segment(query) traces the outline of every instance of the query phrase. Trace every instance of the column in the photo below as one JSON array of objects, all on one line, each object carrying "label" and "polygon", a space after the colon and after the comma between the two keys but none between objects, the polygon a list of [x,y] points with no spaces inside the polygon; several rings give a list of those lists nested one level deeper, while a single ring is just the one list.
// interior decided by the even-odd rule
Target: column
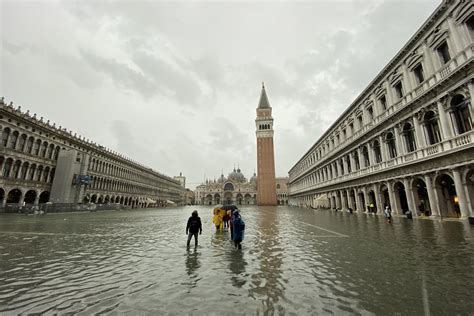
[{"label": "column", "polygon": [[424,177],[427,189],[430,207],[432,215],[433,216],[439,217],[440,216],[439,207],[439,203],[437,203],[437,198],[436,198],[433,186],[430,175],[426,174]]},{"label": "column", "polygon": [[397,149],[397,156],[400,156],[402,155],[407,151],[403,150],[403,142],[401,141],[400,132],[400,127],[399,129],[396,125],[394,128],[394,133],[395,141]]},{"label": "column", "polygon": [[417,145],[417,149],[420,149],[426,147],[425,137],[424,136],[424,132],[422,126],[421,126],[416,114],[413,116],[413,120],[415,132],[416,136],[415,134]]},{"label": "column", "polygon": [[20,199],[18,203],[19,208],[20,207],[24,206],[23,205],[25,194],[24,195],[23,191]]},{"label": "column", "polygon": [[359,159],[359,163],[360,169],[366,168],[365,163],[362,153],[362,151],[359,146],[356,150],[357,150],[358,157]]},{"label": "column", "polygon": [[34,201],[34,205],[37,206],[39,203],[39,196],[40,196],[39,192],[35,192],[37,193]]},{"label": "column", "polygon": [[361,206],[359,195],[358,188],[354,188],[355,192],[356,211],[362,213],[364,212],[365,206],[363,205]]},{"label": "column", "polygon": [[393,187],[393,183],[389,182],[386,183],[388,190],[390,202],[390,206],[389,206],[391,210],[396,212],[396,214],[401,214],[401,209],[396,200],[395,193]]},{"label": "column", "polygon": [[346,190],[347,197],[348,201],[348,208],[353,208],[354,202],[351,194],[352,190],[351,188],[350,190]]},{"label": "column", "polygon": [[376,203],[376,213],[380,213],[380,210],[383,210],[383,207],[381,199],[381,193],[378,187],[378,184],[374,184],[373,186],[375,195]]},{"label": "column", "polygon": [[378,137],[378,138],[380,145],[381,155],[382,157],[382,161],[386,161],[390,158],[387,157],[389,157],[387,149],[387,145],[384,141],[383,137],[381,136]]},{"label": "column", "polygon": [[470,93],[471,99],[471,101],[469,103],[469,111],[470,109],[471,118],[474,118],[474,82],[472,81],[468,83],[468,88]]},{"label": "column", "polygon": [[441,130],[442,138],[443,140],[452,137],[452,129],[449,123],[449,121],[445,111],[443,107],[442,102],[438,101],[437,104],[438,110],[441,126]]},{"label": "column", "polygon": [[342,196],[338,195],[338,191],[335,192],[336,207],[337,209],[341,209],[341,206]]},{"label": "column", "polygon": [[463,45],[458,32],[458,29],[455,24],[452,17],[448,17],[447,21],[450,29],[451,31],[452,43],[454,44],[455,48],[454,50],[453,48],[454,54],[452,55],[456,55],[458,52],[462,51],[464,45]]},{"label": "column", "polygon": [[353,172],[357,171],[355,161],[353,154],[353,152],[350,152],[349,155],[349,159],[351,166],[351,172]]},{"label": "column", "polygon": [[432,51],[424,42],[423,47],[423,57],[425,74],[426,78],[428,78],[434,74],[434,70],[435,68],[432,59]]},{"label": "column", "polygon": [[347,202],[345,196],[345,194],[344,194],[346,190],[341,190],[339,191],[341,198],[341,208],[344,210],[348,209],[347,208]]},{"label": "column", "polygon": [[348,167],[346,159],[346,156],[342,157],[344,172],[345,176],[346,175],[350,172],[348,172]]},{"label": "column", "polygon": [[471,215],[469,211],[464,187],[459,169],[453,169],[452,172],[453,172],[455,187],[458,199],[458,203],[460,208],[462,218],[465,218]]},{"label": "column", "polygon": [[412,189],[409,185],[410,184],[410,180],[408,178],[404,178],[403,181],[403,183],[405,187],[405,193],[406,193],[409,210],[412,214],[413,216],[417,216],[417,210],[416,206],[414,202],[413,190]]},{"label": "column", "polygon": [[389,83],[387,83],[387,89],[386,87],[387,95],[387,108],[391,107],[394,103],[395,103],[396,99],[393,94],[393,90]]},{"label": "column", "polygon": [[367,190],[365,186],[362,189],[362,191],[364,198],[365,205],[363,205],[363,212],[368,213],[367,205],[369,202],[367,192]]}]

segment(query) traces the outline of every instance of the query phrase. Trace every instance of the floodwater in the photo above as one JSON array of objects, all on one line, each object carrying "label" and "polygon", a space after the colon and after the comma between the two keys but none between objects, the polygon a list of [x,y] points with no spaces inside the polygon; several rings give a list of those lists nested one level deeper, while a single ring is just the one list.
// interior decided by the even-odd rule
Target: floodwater
[{"label": "floodwater", "polygon": [[[396,217],[393,224],[385,224],[383,217],[281,207],[244,207],[241,212],[246,223],[246,233],[242,251],[233,249],[228,232],[216,233],[211,221],[211,209],[207,207],[184,207],[167,209],[114,211],[34,216],[0,215],[0,315],[24,313],[69,314],[202,314],[225,315],[231,314],[340,315],[358,314],[367,315],[473,315],[474,311],[474,228],[463,222],[454,221],[410,220]],[[185,224],[193,208],[198,210],[203,222],[203,231],[197,248],[186,249]]]}]

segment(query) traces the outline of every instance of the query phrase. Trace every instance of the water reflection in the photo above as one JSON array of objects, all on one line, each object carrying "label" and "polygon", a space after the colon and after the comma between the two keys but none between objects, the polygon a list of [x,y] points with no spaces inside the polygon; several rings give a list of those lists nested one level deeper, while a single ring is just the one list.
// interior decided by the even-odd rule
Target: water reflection
[{"label": "water reflection", "polygon": [[259,270],[257,274],[252,276],[251,288],[249,290],[249,296],[254,298],[260,300],[263,307],[264,312],[271,314],[275,312],[275,308],[279,301],[283,296],[285,288],[282,280],[282,262],[283,260],[282,251],[279,240],[279,233],[278,210],[276,207],[261,207],[256,229],[258,236],[256,240],[255,248],[258,254]]},{"label": "water reflection", "polygon": [[239,288],[246,284],[246,276],[245,274],[247,262],[245,261],[244,254],[244,250],[232,249],[228,252],[227,259],[229,263],[229,269],[232,274],[231,279],[233,286]]},{"label": "water reflection", "polygon": [[202,216],[204,232],[200,236],[198,248],[186,249],[182,224],[189,216],[190,208],[183,207],[165,210],[110,212],[84,214],[50,215],[39,217],[21,216],[0,216],[0,314],[98,314],[102,313],[133,314],[141,311],[146,314],[229,314],[229,308],[243,314],[333,314],[422,315],[426,313],[453,315],[470,315],[474,309],[474,302],[471,298],[474,287],[473,269],[474,227],[455,221],[408,220],[397,216],[391,225],[384,223],[383,217],[286,208],[256,207],[241,208],[246,225],[246,235],[241,252],[234,249],[228,232],[216,232],[212,224],[212,212],[203,207],[196,207]]}]

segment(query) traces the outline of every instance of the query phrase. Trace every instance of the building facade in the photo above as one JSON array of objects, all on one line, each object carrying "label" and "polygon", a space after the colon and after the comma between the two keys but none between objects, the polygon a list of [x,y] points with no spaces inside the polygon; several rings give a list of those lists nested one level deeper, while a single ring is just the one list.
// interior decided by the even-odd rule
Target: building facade
[{"label": "building facade", "polygon": [[386,204],[396,213],[401,214],[410,211],[415,215],[424,215],[436,217],[463,217],[473,216],[474,191],[474,131],[472,127],[474,90],[473,67],[474,10],[472,1],[442,1],[429,18],[371,83],[289,171],[289,197],[291,205],[312,207],[351,208],[363,213],[371,204],[376,212],[381,212]]},{"label": "building facade", "polygon": [[[206,180],[194,189],[195,204],[206,205],[226,204],[245,205],[256,205],[258,200],[258,193],[257,188],[258,179],[255,173],[248,181],[239,168],[233,170],[226,178],[223,174],[216,180]],[[283,205],[288,204],[288,193],[287,186],[288,180],[287,176],[282,178],[276,178],[276,195],[278,195],[277,205]]]},{"label": "building facade", "polygon": [[257,116],[255,121],[256,125],[257,151],[257,169],[259,180],[257,184],[257,189],[259,193],[257,196],[257,205],[277,205],[277,201],[275,175],[274,148],[273,137],[274,133],[273,126],[272,109],[269,103],[263,82],[259,103],[256,110]]},{"label": "building facade", "polygon": [[165,205],[168,199],[180,204],[181,194],[180,182],[153,170],[77,135],[61,127],[30,114],[29,111],[23,112],[19,106],[16,110],[11,102],[8,106],[2,97],[0,101],[0,130],[2,131],[0,149],[0,207],[4,209],[6,205],[36,205],[50,202],[55,203],[83,203],[92,202],[98,204],[113,203],[131,207],[145,207]]}]

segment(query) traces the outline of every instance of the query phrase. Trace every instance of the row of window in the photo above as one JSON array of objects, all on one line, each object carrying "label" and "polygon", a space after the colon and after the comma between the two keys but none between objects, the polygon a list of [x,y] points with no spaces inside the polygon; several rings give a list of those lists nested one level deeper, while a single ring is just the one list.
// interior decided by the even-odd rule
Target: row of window
[{"label": "row of window", "polygon": [[[307,168],[315,163],[319,159],[335,148],[358,130],[362,129],[365,124],[369,124],[374,120],[376,116],[387,110],[388,106],[387,94],[385,93],[377,98],[376,104],[378,108],[376,112],[373,104],[365,108],[365,119],[362,111],[355,115],[356,127],[353,122],[348,123],[346,127],[341,129],[340,133],[338,132],[334,135],[329,135],[325,141],[304,161],[291,173],[298,174],[302,172]],[[451,50],[446,39],[434,48],[435,55],[439,58],[439,67],[442,67],[451,60]],[[391,103],[394,104],[404,97],[405,93],[405,88],[403,82],[408,83],[410,80],[404,80],[401,76],[391,86],[393,90]],[[425,81],[425,71],[423,65],[423,61],[420,61],[411,68],[411,72],[416,85],[419,85]],[[464,24],[471,39],[474,39],[474,17],[470,17]],[[429,59],[429,56],[424,57]]]},{"label": "row of window", "polygon": [[28,137],[28,134],[20,134],[17,130],[12,131],[9,127],[5,127],[2,131],[1,141],[0,145],[5,148],[10,148],[14,150],[44,158],[57,160],[60,151],[60,147],[52,143],[50,145],[48,142],[38,138],[36,139],[32,136]]},{"label": "row of window", "polygon": [[[401,135],[403,143],[397,146],[397,139],[393,132],[390,131],[385,134],[382,145],[379,139],[374,139],[370,141],[371,145],[363,145],[360,151],[361,157],[359,157],[359,151],[357,150],[319,169],[296,183],[296,187],[300,188],[306,185],[313,185],[320,182],[324,182],[332,179],[372,165],[380,163],[384,160],[383,156],[386,155],[386,160],[395,159],[401,152],[411,153],[421,146],[416,142],[417,137],[415,129],[412,123],[405,123],[402,128]],[[469,109],[470,103],[461,95],[455,95],[450,102],[451,115],[453,131],[458,134],[462,134],[472,129],[472,121]],[[427,111],[423,117],[422,123],[425,136],[426,145],[434,145],[442,140],[438,115],[432,111]],[[404,145],[404,150],[398,147]]]},{"label": "row of window", "polygon": [[24,162],[19,160],[15,160],[11,158],[6,158],[0,155],[0,167],[2,171],[2,176],[6,178],[18,179],[30,181],[35,181],[48,183],[52,183],[54,178],[55,168],[51,168],[50,166],[37,165],[36,163]]},{"label": "row of window", "polygon": [[89,170],[95,172],[104,174],[119,178],[131,180],[155,186],[160,186],[167,185],[171,184],[175,186],[178,185],[173,182],[163,179],[159,179],[152,175],[145,175],[117,165],[94,158],[91,158],[89,165]]},{"label": "row of window", "polygon": [[150,189],[149,187],[134,185],[118,180],[107,179],[105,178],[92,176],[91,178],[92,182],[90,188],[90,189],[95,190],[113,191],[120,192],[134,193],[137,194],[158,195],[159,192],[155,189]]}]

